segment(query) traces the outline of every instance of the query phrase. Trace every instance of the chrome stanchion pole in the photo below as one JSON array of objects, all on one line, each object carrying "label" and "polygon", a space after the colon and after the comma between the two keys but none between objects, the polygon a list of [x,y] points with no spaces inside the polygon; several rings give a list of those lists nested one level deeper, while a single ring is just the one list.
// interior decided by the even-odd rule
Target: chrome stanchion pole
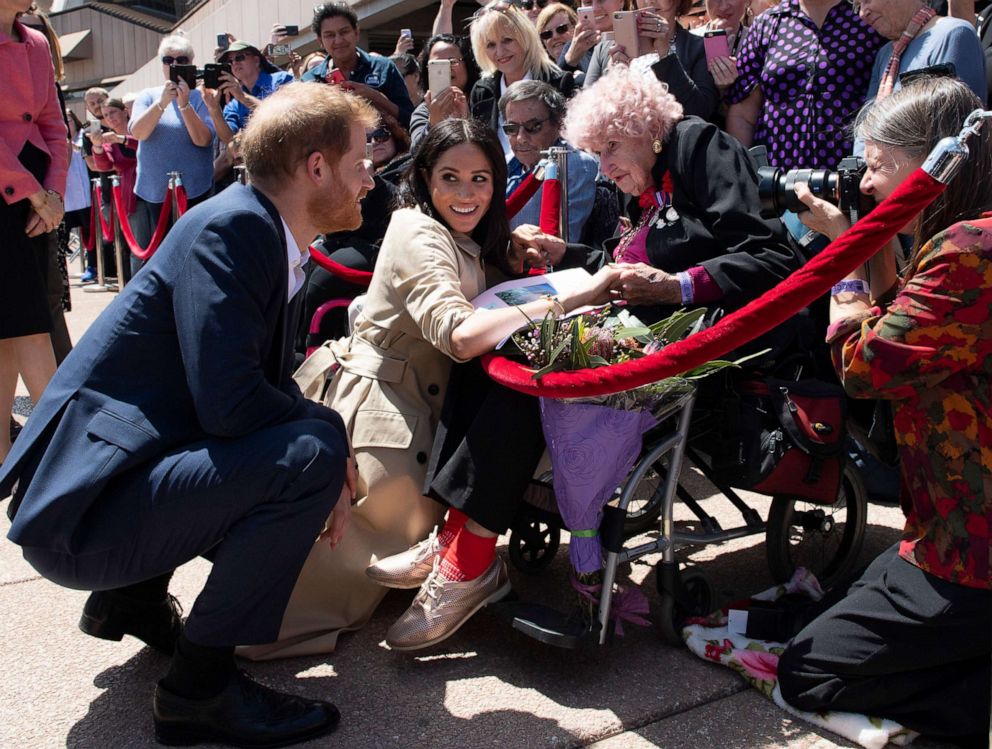
[{"label": "chrome stanchion pole", "polygon": [[[102,228],[102,207],[97,203],[98,207],[94,212],[96,220],[93,230],[95,235],[94,242],[97,271],[97,283],[82,287],[85,293],[102,293],[111,290],[107,287]],[[101,194],[101,178],[94,178],[92,182],[94,190],[93,200],[97,202],[97,196]]]},{"label": "chrome stanchion pole", "polygon": [[173,224],[179,219],[179,208],[177,191],[182,185],[181,173],[177,171],[169,172],[169,183],[171,190],[172,201],[171,208],[172,213],[171,222]]},{"label": "chrome stanchion pole", "polygon": [[[125,286],[126,270],[124,263],[129,260],[129,252],[126,260],[123,250],[121,228],[121,218],[116,208],[116,202],[112,201],[111,205],[113,221],[112,222],[112,228],[114,239],[114,249],[115,263],[117,267],[118,288],[122,291]],[[112,189],[117,189],[120,185],[120,179],[119,175],[115,174],[111,176]]]},{"label": "chrome stanchion pole", "polygon": [[565,242],[570,242],[569,231],[568,188],[568,165],[567,160],[568,148],[555,146],[549,149],[549,156],[557,164],[558,179],[561,190],[561,197],[559,213],[560,237]]}]

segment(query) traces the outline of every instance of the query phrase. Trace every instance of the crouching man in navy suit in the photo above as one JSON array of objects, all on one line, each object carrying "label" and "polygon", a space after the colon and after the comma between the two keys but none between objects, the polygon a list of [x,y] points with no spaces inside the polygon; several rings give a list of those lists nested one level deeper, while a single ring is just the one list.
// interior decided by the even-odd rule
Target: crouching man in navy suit
[{"label": "crouching man in navy suit", "polygon": [[[365,160],[366,129],[375,126],[376,114],[363,100],[332,87],[293,84],[270,96],[255,111],[241,143],[252,186],[235,185],[190,211],[178,222],[152,260],[97,320],[58,371],[0,470],[0,498],[14,493],[8,512],[13,521],[9,536],[40,574],[62,586],[92,591],[79,625],[85,633],[112,640],[130,633],[173,658],[154,695],[156,738],[169,745],[213,741],[242,745],[284,745],[326,733],[339,722],[335,706],[265,689],[234,668],[233,647],[276,640],[286,604],[315,537],[336,545],[347,522],[357,480],[345,430],[338,413],[303,398],[290,373],[307,246],[317,234],[358,228],[361,199],[373,185]],[[200,555],[213,559],[212,571],[183,625],[167,587],[174,568]]]}]

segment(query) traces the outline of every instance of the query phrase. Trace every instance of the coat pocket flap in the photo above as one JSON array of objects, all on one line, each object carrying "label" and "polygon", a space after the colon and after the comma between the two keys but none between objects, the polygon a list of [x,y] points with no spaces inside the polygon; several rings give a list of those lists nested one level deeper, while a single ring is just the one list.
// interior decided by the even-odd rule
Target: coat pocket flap
[{"label": "coat pocket flap", "polygon": [[158,439],[158,435],[149,429],[114,413],[101,409],[89,421],[86,428],[88,434],[133,453],[152,442]]},{"label": "coat pocket flap", "polygon": [[419,417],[391,411],[375,410],[362,410],[357,413],[351,437],[353,448],[370,448],[383,447],[405,449],[410,447]]}]

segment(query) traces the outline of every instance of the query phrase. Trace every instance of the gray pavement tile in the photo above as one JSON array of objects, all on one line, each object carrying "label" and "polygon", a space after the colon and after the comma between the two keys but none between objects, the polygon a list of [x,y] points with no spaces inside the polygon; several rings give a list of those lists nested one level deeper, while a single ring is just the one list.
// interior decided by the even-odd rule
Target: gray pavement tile
[{"label": "gray pavement tile", "polygon": [[6,536],[10,526],[6,513],[8,503],[0,500],[0,586],[38,578],[37,573],[24,561],[19,547],[7,541]]}]

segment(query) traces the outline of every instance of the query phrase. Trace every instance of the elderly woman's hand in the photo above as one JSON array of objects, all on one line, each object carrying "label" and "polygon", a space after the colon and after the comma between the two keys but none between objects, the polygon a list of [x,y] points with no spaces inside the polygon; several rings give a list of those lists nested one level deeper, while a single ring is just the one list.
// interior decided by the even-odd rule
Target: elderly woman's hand
[{"label": "elderly woman's hand", "polygon": [[671,28],[668,21],[657,13],[651,10],[643,10],[638,12],[637,21],[639,48],[632,56],[641,56],[655,51],[661,57],[668,56],[670,49]]},{"label": "elderly woman's hand", "polygon": [[550,265],[554,266],[561,262],[566,250],[566,243],[556,236],[543,232],[537,226],[529,225],[521,225],[512,231],[507,263],[514,272],[521,273],[528,267],[544,268]]},{"label": "elderly woman's hand", "polygon": [[833,241],[851,226],[850,222],[838,207],[828,202],[813,196],[805,183],[796,183],[795,192],[800,201],[809,207],[810,211],[797,214],[800,220],[807,228],[825,235]]},{"label": "elderly woman's hand", "polygon": [[682,304],[681,285],[676,277],[652,266],[642,263],[615,266],[619,272],[611,289],[615,297],[624,300],[632,305],[645,306],[667,304]]}]

